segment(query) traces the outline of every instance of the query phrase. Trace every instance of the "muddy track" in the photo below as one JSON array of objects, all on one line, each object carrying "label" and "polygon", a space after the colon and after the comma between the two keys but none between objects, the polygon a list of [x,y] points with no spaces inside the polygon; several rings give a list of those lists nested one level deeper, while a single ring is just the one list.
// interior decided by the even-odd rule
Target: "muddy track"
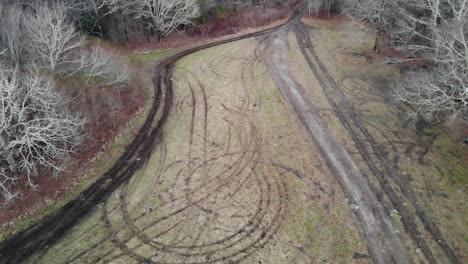
[{"label": "muddy track", "polygon": [[[114,246],[124,252],[107,261],[115,260],[123,254],[131,257],[138,261],[148,263],[159,263],[137,254],[139,248],[146,247],[151,247],[156,254],[174,254],[187,259],[184,263],[210,263],[217,260],[238,259],[246,257],[260,245],[267,242],[271,237],[270,231],[274,233],[276,228],[261,226],[271,204],[272,192],[271,188],[278,190],[278,197],[285,197],[285,181],[277,181],[282,177],[269,177],[251,172],[235,191],[228,196],[234,196],[247,181],[249,177],[255,177],[257,184],[262,191],[260,193],[262,197],[259,204],[249,222],[230,235],[220,240],[201,243],[197,242],[206,225],[202,227],[194,242],[189,245],[180,244],[186,237],[179,241],[168,244],[159,242],[157,238],[178,227],[182,220],[177,221],[177,216],[198,206],[201,210],[211,210],[202,208],[199,204],[219,192],[221,186],[231,185],[236,177],[247,167],[257,168],[259,154],[255,146],[253,149],[214,157],[207,160],[196,158],[190,161],[174,161],[165,170],[178,170],[174,166],[189,163],[202,162],[195,169],[190,169],[187,178],[191,178],[196,171],[205,168],[207,164],[211,164],[232,156],[241,156],[229,168],[212,177],[209,183],[218,183],[211,187],[203,186],[211,191],[200,192],[200,188],[185,192],[193,199],[188,199],[184,196],[174,197],[170,204],[163,205],[171,208],[172,213],[166,214],[143,226],[138,227],[134,224],[145,214],[141,214],[135,218],[131,219],[125,200],[127,195],[125,190],[120,198],[119,206],[125,223],[125,228],[131,229],[131,235],[123,240],[118,238],[122,228],[107,228],[108,235],[105,240],[109,238]],[[278,226],[285,214],[284,205],[276,208],[279,216],[272,219],[271,226]],[[136,247],[128,248],[126,244],[136,237],[141,243]],[[103,212],[106,217],[104,221],[107,227],[112,226],[106,212]],[[159,228],[164,225],[163,221],[170,222],[169,229]],[[150,230],[164,230],[155,236]],[[191,203],[179,209],[180,204],[185,205],[184,200]],[[230,248],[244,246],[241,250],[234,250]],[[156,206],[155,211],[163,212],[162,208]],[[250,241],[255,236],[261,240]],[[202,193],[202,197],[196,197],[197,193]],[[87,252],[78,254],[77,259]],[[112,251],[99,254],[106,255]],[[209,261],[201,261],[200,259],[209,259]],[[219,199],[226,200],[227,196]],[[151,239],[147,234],[151,232]],[[94,249],[97,244],[89,248]]]},{"label": "muddy track", "polygon": [[[77,197],[64,206],[28,228],[0,244],[0,263],[20,263],[33,255],[46,250],[60,239],[84,217],[94,209],[97,205],[102,203],[118,188],[125,183],[140,169],[146,164],[156,146],[162,142],[163,129],[173,104],[172,79],[176,62],[182,58],[195,52],[220,45],[248,38],[269,34],[283,26],[279,26],[274,28],[253,33],[185,50],[169,57],[159,63],[156,67],[153,81],[154,87],[154,96],[151,108],[144,124],[133,141],[126,149],[123,155],[118,159],[113,167]],[[264,236],[260,236],[252,245],[258,246],[267,242]],[[300,13],[297,9],[291,18],[295,19]],[[274,228],[278,228],[278,224],[274,224]],[[247,247],[244,251],[250,251]]]},{"label": "muddy track", "polygon": [[317,110],[305,92],[305,88],[295,81],[288,64],[288,44],[287,39],[288,33],[300,20],[291,23],[288,27],[273,34],[267,45],[265,53],[270,57],[267,64],[278,88],[291,109],[297,116],[304,128],[309,140],[317,146],[345,193],[360,223],[363,235],[367,241],[369,251],[376,263],[408,263],[403,244],[382,204],[377,198],[373,189],[356,163],[342,145],[333,137],[326,124],[318,114]]},{"label": "muddy track", "polygon": [[[427,215],[419,203],[414,192],[410,189],[409,185],[401,175],[399,175],[392,163],[388,158],[383,147],[379,145],[371,134],[365,127],[357,114],[346,98],[343,92],[338,86],[315,51],[310,38],[309,34],[301,23],[296,23],[293,27],[299,46],[311,69],[321,85],[324,92],[335,113],[353,140],[365,162],[377,180],[394,207],[401,216],[401,220],[406,230],[421,249],[423,253],[430,263],[437,263],[427,243],[424,239],[413,218],[409,209],[404,205],[406,200],[410,203],[425,228],[432,238],[434,242],[442,248],[449,260],[453,263],[462,263],[443,237],[436,224]],[[404,196],[404,198],[388,183],[390,179],[394,181]]]}]

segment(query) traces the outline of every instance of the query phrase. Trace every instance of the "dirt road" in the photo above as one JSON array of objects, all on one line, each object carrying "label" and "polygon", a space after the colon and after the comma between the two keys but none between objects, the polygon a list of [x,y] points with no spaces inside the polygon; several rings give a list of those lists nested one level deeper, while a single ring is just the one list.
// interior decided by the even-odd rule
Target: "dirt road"
[{"label": "dirt road", "polygon": [[[272,34],[269,40],[270,46],[265,53],[272,55],[268,64],[274,78],[285,99],[289,101],[292,107],[299,117],[308,133],[310,140],[317,144],[344,190],[348,198],[355,207],[355,212],[359,219],[370,249],[376,263],[408,263],[403,245],[398,234],[397,229],[375,194],[372,190],[364,174],[345,149],[333,138],[324,121],[319,117],[316,108],[309,100],[303,89],[294,79],[290,73],[287,62],[287,35],[291,27],[295,29],[303,26],[295,23],[288,27]],[[316,68],[312,68],[316,77],[321,78]],[[297,37],[305,38],[305,34],[298,35],[296,30]],[[326,86],[320,78],[320,84]]]},{"label": "dirt road", "polygon": [[[432,238],[444,251],[452,263],[461,263],[460,261],[443,237],[437,226],[428,216],[420,205],[415,195],[403,178],[393,167],[382,149],[371,134],[365,127],[359,117],[347,101],[343,93],[326,69],[314,49],[309,35],[305,30],[303,25],[297,24],[293,27],[302,52],[312,70],[319,81],[333,109],[345,128],[351,136],[366,164],[370,169],[394,207],[400,213],[404,227],[421,249],[430,263],[437,263],[437,262],[426,242],[422,237],[408,210],[404,207],[405,202],[392,187],[388,183],[389,179],[395,180],[396,184],[405,197],[411,204],[427,230],[431,234]],[[380,211],[381,216],[388,225],[387,236],[392,236],[391,233],[395,234],[395,228],[391,226],[388,212]],[[382,203],[378,200],[375,191],[373,196],[366,194],[362,196],[369,201],[373,198],[372,204]],[[396,245],[390,246],[399,250],[403,250],[400,242]],[[364,173],[360,172],[363,181],[365,181]],[[392,240],[395,242],[399,239],[393,236]],[[401,254],[404,252],[393,252],[396,254]],[[403,263],[402,259],[397,263]],[[370,191],[370,187],[365,192]],[[379,210],[384,210],[381,206]]]}]

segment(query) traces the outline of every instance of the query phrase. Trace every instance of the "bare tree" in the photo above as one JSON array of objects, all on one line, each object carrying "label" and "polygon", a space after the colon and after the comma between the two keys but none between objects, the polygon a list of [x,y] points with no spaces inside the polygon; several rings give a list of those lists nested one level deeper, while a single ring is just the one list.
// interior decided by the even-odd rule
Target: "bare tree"
[{"label": "bare tree", "polygon": [[308,0],[308,9],[309,15],[313,14],[317,16],[321,11],[325,11],[329,16],[331,13],[332,7],[336,4],[336,0]]},{"label": "bare tree", "polygon": [[37,175],[38,168],[52,168],[54,172],[59,171],[66,156],[73,151],[82,138],[84,119],[68,110],[68,100],[58,92],[53,78],[75,75],[85,76],[90,80],[98,80],[99,84],[120,84],[129,79],[130,73],[126,63],[117,55],[97,43],[92,44],[76,31],[72,23],[68,18],[69,7],[60,2],[35,2],[21,8],[14,5],[0,5],[0,173],[0,198],[7,202],[16,197],[12,187],[20,181],[24,181],[34,187],[33,176]]},{"label": "bare tree", "polygon": [[112,19],[108,16],[112,14],[107,7],[107,0],[69,0],[72,2],[67,6],[69,9],[68,14],[73,20],[78,29],[85,33],[89,35],[96,35],[102,37],[104,36],[106,30],[105,27],[106,22]]},{"label": "bare tree", "polygon": [[[381,42],[382,36],[394,22],[394,20],[398,18],[398,7],[402,2],[399,0],[352,0],[344,2],[344,12],[352,19],[364,28],[374,31],[376,35],[374,47],[374,51],[378,53],[381,48]],[[369,24],[373,26],[369,28]]]},{"label": "bare tree", "polygon": [[27,74],[22,74],[16,70],[1,68],[0,73],[0,190],[6,202],[16,196],[11,190],[12,185],[22,177],[26,177],[28,185],[35,186],[32,178],[36,173],[37,168],[41,166],[60,170],[60,161],[75,148],[80,141],[84,122],[79,116],[70,113],[67,109],[65,99],[56,92],[54,82],[40,73],[38,69],[30,68]]},{"label": "bare tree", "polygon": [[[129,71],[127,66],[112,53],[96,45],[89,45],[86,38],[78,33],[67,16],[70,6],[65,6],[65,4],[59,2],[49,5],[41,4],[41,3],[33,5],[33,10],[28,14],[24,20],[25,36],[25,47],[29,61],[35,65],[39,65],[41,70],[65,77],[71,76],[77,74],[83,74],[90,79],[101,79],[106,84],[121,83],[129,79]],[[93,1],[88,1],[87,3],[93,2],[93,8],[99,8],[98,3]]]},{"label": "bare tree", "polygon": [[95,80],[99,85],[112,85],[124,83],[129,80],[131,71],[126,62],[116,54],[109,51],[102,47],[98,44],[94,44],[82,49],[79,58],[71,64],[70,75],[78,74],[82,74],[88,78],[88,84],[92,84]]},{"label": "bare tree", "polygon": [[188,25],[193,23],[193,19],[197,18],[200,14],[199,5],[197,0],[107,0],[111,10],[121,10],[122,12],[131,14],[136,19],[148,21],[148,27],[152,30],[154,30],[160,41],[163,37],[177,29],[181,25]]},{"label": "bare tree", "polygon": [[422,71],[410,73],[404,80],[396,85],[395,90],[397,97],[402,101],[410,104],[415,107],[415,111],[408,114],[412,120],[422,117],[429,120],[434,119],[439,119],[440,114],[449,114],[456,116],[466,117],[468,110],[468,79],[465,74],[461,75],[453,69],[442,66],[437,68],[437,76],[432,72]]},{"label": "bare tree", "polygon": [[22,11],[17,5],[11,4],[7,6],[0,5],[0,50],[4,50],[3,56],[1,57],[5,61],[12,65],[18,66],[22,52],[22,38],[23,36],[21,28],[22,20]]},{"label": "bare tree", "polygon": [[69,21],[67,17],[67,8],[64,4],[59,2],[48,5],[39,2],[33,5],[33,10],[26,15],[24,19],[25,39],[24,43],[28,51],[28,57],[31,63],[38,65],[42,68],[54,73],[58,73],[70,63],[76,55],[77,50],[85,44],[85,39],[77,33],[74,27]]},{"label": "bare tree", "polygon": [[416,73],[410,73],[408,77],[397,84],[395,90],[398,98],[403,101],[415,106],[417,110],[410,116],[416,118],[420,116],[430,119],[439,117],[439,115],[448,113],[454,116],[466,117],[468,113],[468,0],[421,0],[419,5],[422,9],[424,16],[414,12],[406,12],[402,18],[403,24],[399,28],[399,43],[403,49],[417,53],[426,61],[436,66],[432,71],[420,71]]},{"label": "bare tree", "polygon": [[468,87],[468,0],[410,0],[404,1],[374,0],[351,0],[346,2],[346,10],[351,17],[357,21],[363,23],[369,22],[374,25],[377,34],[375,47],[377,51],[381,33],[386,33],[393,48],[402,50],[406,56],[401,61],[418,61],[430,69],[407,73],[407,77],[395,84],[395,91],[398,99],[415,106],[415,111],[409,115],[413,118],[417,118],[421,116],[427,119],[439,118],[441,114],[449,113],[453,116],[466,116],[468,112]]}]

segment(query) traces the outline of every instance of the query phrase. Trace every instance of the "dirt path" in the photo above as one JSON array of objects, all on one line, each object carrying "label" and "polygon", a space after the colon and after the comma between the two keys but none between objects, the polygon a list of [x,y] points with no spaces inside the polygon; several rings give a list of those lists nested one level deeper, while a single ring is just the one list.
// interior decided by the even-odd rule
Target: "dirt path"
[{"label": "dirt path", "polygon": [[271,55],[268,65],[281,92],[297,114],[306,129],[311,140],[318,145],[328,164],[333,170],[335,175],[339,180],[348,198],[356,209],[355,212],[359,219],[373,257],[377,263],[408,263],[403,245],[397,231],[388,215],[369,184],[367,179],[348,153],[332,136],[322,119],[318,116],[318,112],[305,94],[302,87],[292,78],[287,62],[287,35],[291,27],[297,27],[295,23],[286,28],[274,33],[269,40],[269,47],[265,52]]},{"label": "dirt path", "polygon": [[[348,197],[355,206],[355,210],[368,241],[370,250],[376,262],[383,263],[395,262],[400,263],[406,263],[405,250],[397,229],[392,223],[390,216],[390,209],[384,207],[381,195],[370,181],[369,176],[362,171],[345,148],[333,138],[325,123],[319,115],[316,107],[310,101],[303,88],[292,76],[288,64],[288,33],[293,32],[303,55],[337,117],[351,137],[364,161],[388,198],[401,217],[401,222],[406,230],[430,263],[438,263],[418,227],[412,214],[413,209],[434,242],[443,250],[451,263],[462,263],[443,237],[437,226],[426,213],[421,206],[405,178],[398,174],[382,148],[368,131],[324,65],[315,51],[309,33],[299,20],[289,22],[289,26],[276,32],[268,39],[269,43],[265,54],[269,55],[269,68],[276,82],[284,97],[288,100],[309,134],[311,140],[319,146],[329,165],[333,169]],[[390,180],[394,182],[398,190],[393,189]],[[407,208],[406,203],[411,204],[412,208]]]},{"label": "dirt path", "polygon": [[405,180],[393,167],[382,149],[365,127],[346,99],[343,93],[330,75],[318,56],[314,49],[309,35],[301,24],[295,24],[294,29],[300,47],[308,63],[321,85],[326,95],[336,114],[352,138],[365,162],[370,169],[394,207],[399,213],[406,230],[417,244],[430,263],[437,263],[428,245],[422,236],[409,210],[404,206],[405,201],[389,183],[388,180],[393,180],[396,184],[401,192],[413,207],[424,226],[430,234],[432,238],[444,251],[452,263],[461,263],[442,235],[436,224],[430,218],[419,204],[415,195]]},{"label": "dirt path", "polygon": [[[308,144],[299,123],[291,117],[266,67],[260,47],[264,34],[258,34],[259,38],[250,38],[194,53],[179,60],[157,79],[165,101],[164,92],[170,88],[173,105],[166,120],[163,133],[152,141],[142,143],[155,145],[141,147],[150,152],[143,167],[133,172],[133,176],[115,188],[63,234],[55,240],[49,240],[46,247],[41,247],[20,257],[8,256],[12,261],[20,260],[25,263],[284,263],[311,263],[315,260],[337,262],[356,260],[364,263],[369,257],[364,241],[360,239],[358,229],[349,220],[351,212],[339,187],[313,145]],[[155,113],[155,119],[161,118],[163,112]]]}]

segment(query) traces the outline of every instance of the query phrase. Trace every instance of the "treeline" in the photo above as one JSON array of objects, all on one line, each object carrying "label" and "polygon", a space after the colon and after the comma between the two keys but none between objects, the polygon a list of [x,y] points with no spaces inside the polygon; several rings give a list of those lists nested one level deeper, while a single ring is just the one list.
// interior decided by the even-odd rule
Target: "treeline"
[{"label": "treeline", "polygon": [[88,34],[102,37],[115,42],[124,42],[144,35],[149,42],[155,35],[159,41],[167,35],[175,30],[182,31],[196,24],[200,24],[208,22],[212,18],[227,12],[236,12],[251,7],[263,7],[268,8],[288,5],[291,1],[273,0],[156,0],[69,0],[73,11],[72,17],[76,18],[75,23],[80,30]]},{"label": "treeline", "polygon": [[386,38],[388,46],[404,55],[400,62],[413,66],[406,74],[406,78],[395,85],[394,89],[398,99],[413,106],[415,110],[409,115],[413,118],[424,118],[428,120],[436,120],[448,117],[457,117],[468,118],[468,0],[349,0],[343,2],[344,12],[356,21],[367,26],[371,25],[376,34],[375,51],[379,52],[382,45],[382,40]]},{"label": "treeline", "polygon": [[332,14],[339,14],[341,11],[341,7],[342,1],[338,0],[307,0],[308,11],[309,15],[313,15],[318,16],[322,12],[329,16]]},{"label": "treeline", "polygon": [[[67,14],[76,29],[88,35],[100,37],[116,42],[124,42],[137,37],[145,36],[148,41],[155,35],[160,40],[165,36],[174,31],[182,31],[194,25],[206,23],[212,18],[226,13],[239,11],[254,7],[259,8],[273,8],[289,6],[295,1],[289,0],[42,0],[41,3],[46,4],[64,3],[67,7]],[[39,2],[34,0],[24,0],[18,1],[6,0],[4,5],[8,2],[15,3],[24,7]]]}]

